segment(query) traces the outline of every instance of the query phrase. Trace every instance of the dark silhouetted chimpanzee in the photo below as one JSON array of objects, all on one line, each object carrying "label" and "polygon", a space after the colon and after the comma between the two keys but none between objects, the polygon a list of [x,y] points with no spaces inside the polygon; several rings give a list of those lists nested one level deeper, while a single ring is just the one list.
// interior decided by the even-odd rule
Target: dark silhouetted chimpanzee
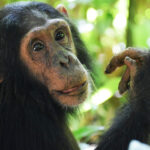
[{"label": "dark silhouetted chimpanzee", "polygon": [[[87,71],[83,64],[89,69],[91,63],[84,45],[80,38],[76,29],[69,20],[66,9],[61,5],[55,9],[46,4],[35,2],[20,2],[5,6],[4,8],[0,9],[0,150],[80,150],[67,125],[67,114],[74,112],[76,106],[85,100],[88,96],[89,80]],[[149,116],[150,112],[149,89],[149,77],[150,73],[149,68],[150,61],[149,57],[149,53],[138,51],[131,48],[113,58],[106,71],[108,73],[112,72],[118,66],[125,64],[127,65],[127,69],[121,81],[119,88],[121,92],[127,91],[129,82],[131,80],[130,97],[129,103],[120,112],[112,126],[102,138],[97,150],[126,150],[129,142],[133,139],[137,139],[144,142],[147,140],[150,127],[150,120]]]}]

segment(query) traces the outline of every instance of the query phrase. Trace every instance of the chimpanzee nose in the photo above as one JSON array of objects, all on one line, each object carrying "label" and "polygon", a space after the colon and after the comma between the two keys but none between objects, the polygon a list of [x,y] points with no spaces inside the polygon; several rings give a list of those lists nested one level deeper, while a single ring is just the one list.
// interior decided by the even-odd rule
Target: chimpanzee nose
[{"label": "chimpanzee nose", "polygon": [[69,68],[70,59],[69,56],[63,56],[60,58],[60,62],[59,62],[61,67],[68,68]]}]

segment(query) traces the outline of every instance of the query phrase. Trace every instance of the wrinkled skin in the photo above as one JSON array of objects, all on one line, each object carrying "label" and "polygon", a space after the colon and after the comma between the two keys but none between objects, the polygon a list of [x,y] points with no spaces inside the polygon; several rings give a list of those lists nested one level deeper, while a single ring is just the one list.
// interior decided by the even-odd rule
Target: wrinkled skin
[{"label": "wrinkled skin", "polygon": [[125,71],[119,84],[119,90],[120,94],[122,94],[129,89],[129,86],[132,90],[133,86],[133,81],[135,76],[137,72],[140,68],[144,62],[145,59],[148,54],[148,52],[147,51],[143,51],[136,48],[135,48],[130,47],[126,49],[121,53],[113,57],[110,61],[110,62],[106,68],[105,73],[108,74],[113,72],[118,67],[122,67],[120,66],[126,65],[127,67]]},{"label": "wrinkled skin", "polygon": [[49,92],[54,98],[56,100],[61,104],[65,106],[74,106],[80,103],[85,100],[88,94],[88,76],[87,72],[82,65],[76,56],[76,52],[71,33],[70,28],[66,21],[59,19],[55,19],[51,20],[47,20],[45,24],[41,26],[36,27],[29,31],[24,37],[21,42],[20,53],[21,60],[23,61],[29,70],[29,72],[48,88]]}]

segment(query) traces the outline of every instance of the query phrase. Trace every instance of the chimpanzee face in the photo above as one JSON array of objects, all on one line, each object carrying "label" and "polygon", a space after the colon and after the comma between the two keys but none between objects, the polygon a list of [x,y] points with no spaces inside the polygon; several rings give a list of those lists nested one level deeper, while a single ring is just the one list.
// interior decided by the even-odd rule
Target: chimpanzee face
[{"label": "chimpanzee face", "polygon": [[[34,24],[38,23],[26,33],[21,41],[20,48],[20,59],[25,65],[28,69],[31,75],[43,84],[48,90],[50,95],[61,104],[65,106],[74,106],[80,103],[86,99],[88,94],[88,74],[86,70],[83,66],[78,59],[76,55],[76,50],[73,39],[73,34],[71,30],[68,22],[62,18],[49,18],[48,15],[36,10],[37,11],[32,11],[34,17]],[[44,20],[43,23],[39,24],[40,20]]]}]

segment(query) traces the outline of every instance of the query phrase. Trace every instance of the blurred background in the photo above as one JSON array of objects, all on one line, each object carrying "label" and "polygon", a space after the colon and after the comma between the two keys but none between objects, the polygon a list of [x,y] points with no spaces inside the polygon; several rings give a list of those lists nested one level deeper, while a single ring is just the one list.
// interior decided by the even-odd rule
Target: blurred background
[{"label": "blurred background", "polygon": [[[119,53],[125,48],[129,46],[139,47],[148,49],[150,46],[150,0],[37,0],[39,1],[47,3],[55,7],[59,4],[64,4],[67,9],[68,9],[69,15],[73,22],[78,28],[82,38],[86,45],[94,63],[93,68],[91,75],[93,79],[93,90],[92,94],[86,102],[82,104],[78,112],[78,117],[74,116],[70,116],[70,127],[74,134],[77,140],[81,143],[86,143],[90,144],[97,143],[100,135],[108,128],[117,108],[126,102],[126,93],[122,96],[118,94],[117,90],[119,81],[124,69],[124,68],[117,69],[113,74],[109,75],[105,75],[104,71],[107,64],[113,55]],[[19,1],[17,0],[0,0],[0,7],[4,6],[4,5],[9,3]]]}]

